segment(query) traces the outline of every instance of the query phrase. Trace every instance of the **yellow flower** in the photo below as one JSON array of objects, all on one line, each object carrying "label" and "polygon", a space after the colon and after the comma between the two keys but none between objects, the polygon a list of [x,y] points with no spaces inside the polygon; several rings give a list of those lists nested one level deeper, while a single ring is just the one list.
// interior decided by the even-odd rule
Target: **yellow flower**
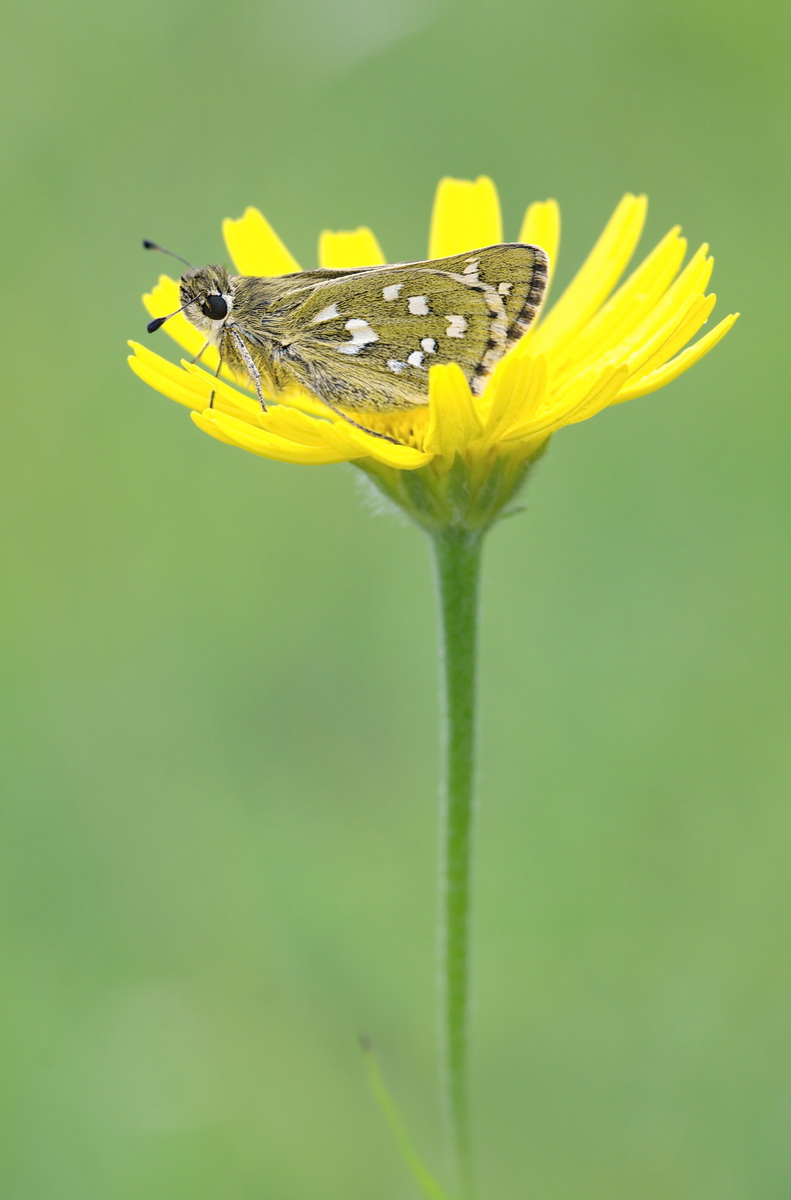
[{"label": "yellow flower", "polygon": [[[185,362],[177,367],[142,345],[132,343],[131,368],[153,388],[192,409],[194,423],[216,439],[275,460],[318,465],[352,460],[398,502],[414,508],[416,493],[442,500],[452,474],[465,479],[464,509],[469,516],[471,492],[480,499],[475,525],[490,523],[556,430],[591,417],[607,406],[648,394],[673,380],[705,355],[728,331],[739,314],[731,314],[691,346],[686,345],[711,315],[716,296],[704,294],[714,265],[704,244],[682,269],[687,244],[675,226],[622,284],[618,285],[641,236],[647,208],[646,198],[626,194],[572,282],[495,369],[482,395],[474,397],[459,367],[445,364],[430,369],[428,407],[365,415],[366,425],[395,439],[398,445],[355,428],[305,392],[289,393],[263,413],[257,401],[226,373],[215,381],[217,354],[212,348],[202,356],[205,367]],[[492,181],[482,177],[474,182],[443,179],[436,194],[427,257],[443,257],[504,240],[498,197]],[[227,249],[239,273],[271,276],[301,269],[259,211],[249,208],[241,219],[223,222]],[[367,228],[348,233],[322,233],[318,259],[323,267],[352,267],[386,263],[376,238]],[[559,241],[560,215],[555,200],[529,206],[517,239],[544,247],[554,268]],[[180,303],[177,282],[163,275],[144,301],[152,317],[172,312]],[[199,353],[202,335],[179,313],[163,327],[189,355]],[[420,474],[422,481],[399,478],[405,471]]]}]

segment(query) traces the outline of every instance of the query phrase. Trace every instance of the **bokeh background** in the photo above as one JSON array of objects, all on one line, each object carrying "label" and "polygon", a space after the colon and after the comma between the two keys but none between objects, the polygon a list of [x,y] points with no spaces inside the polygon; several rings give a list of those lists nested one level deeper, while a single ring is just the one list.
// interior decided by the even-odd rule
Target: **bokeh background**
[{"label": "bokeh background", "polygon": [[257,203],[307,267],[320,229],[372,225],[392,259],[422,257],[436,179],[490,173],[498,183],[511,238],[529,199],[558,197],[565,217],[558,284],[568,280],[624,190],[651,194],[646,250],[676,221],[717,253],[718,314],[741,308],[744,318],[713,355],[665,391],[561,433],[534,478],[526,513],[490,537],[485,584],[476,945],[475,1100],[483,1200],[786,1200],[791,1191],[789,990],[788,403],[785,365],[788,261],[789,6],[757,0],[746,10],[709,0],[481,3],[477,0],[189,0],[51,3],[6,8],[2,21],[4,300],[2,687],[3,782],[0,1194],[18,1200],[413,1200],[416,1195],[367,1092],[355,1037],[368,1032],[427,1158],[442,1171],[434,1069],[435,627],[428,557],[420,535],[362,504],[353,469],[284,467],[214,443],[125,368],[125,338],[146,338],[139,296],[166,264],[138,249],[145,235],[200,263],[223,257],[220,220]]}]

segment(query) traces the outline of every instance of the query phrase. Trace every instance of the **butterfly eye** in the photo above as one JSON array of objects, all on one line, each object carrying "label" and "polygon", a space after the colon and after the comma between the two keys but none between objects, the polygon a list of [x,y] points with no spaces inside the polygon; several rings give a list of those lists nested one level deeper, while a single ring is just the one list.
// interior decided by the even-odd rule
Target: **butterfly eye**
[{"label": "butterfly eye", "polygon": [[209,294],[201,304],[201,310],[203,315],[213,320],[220,320],[225,318],[228,313],[228,306],[226,301],[220,294]]}]

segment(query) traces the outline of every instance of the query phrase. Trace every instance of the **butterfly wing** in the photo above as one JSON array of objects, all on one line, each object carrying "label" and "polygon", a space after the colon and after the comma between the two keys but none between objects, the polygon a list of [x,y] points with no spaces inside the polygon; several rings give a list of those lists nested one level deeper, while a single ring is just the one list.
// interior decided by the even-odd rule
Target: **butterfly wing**
[{"label": "butterfly wing", "polygon": [[537,313],[546,288],[547,256],[539,247],[505,243],[443,259],[350,271],[306,272],[278,279],[283,318],[279,358],[292,380],[331,405],[355,410],[404,408],[428,403],[428,369],[435,363],[459,363],[474,392],[480,392],[496,363],[527,329]]}]

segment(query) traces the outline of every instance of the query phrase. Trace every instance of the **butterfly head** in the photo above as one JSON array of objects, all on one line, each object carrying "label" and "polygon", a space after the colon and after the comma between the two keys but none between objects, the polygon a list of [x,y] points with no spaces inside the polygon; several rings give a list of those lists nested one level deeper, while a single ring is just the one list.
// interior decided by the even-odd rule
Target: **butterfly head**
[{"label": "butterfly head", "polygon": [[233,308],[233,287],[227,270],[218,264],[201,268],[193,268],[183,274],[180,281],[180,296],[184,314],[194,326],[212,340],[217,338]]}]

